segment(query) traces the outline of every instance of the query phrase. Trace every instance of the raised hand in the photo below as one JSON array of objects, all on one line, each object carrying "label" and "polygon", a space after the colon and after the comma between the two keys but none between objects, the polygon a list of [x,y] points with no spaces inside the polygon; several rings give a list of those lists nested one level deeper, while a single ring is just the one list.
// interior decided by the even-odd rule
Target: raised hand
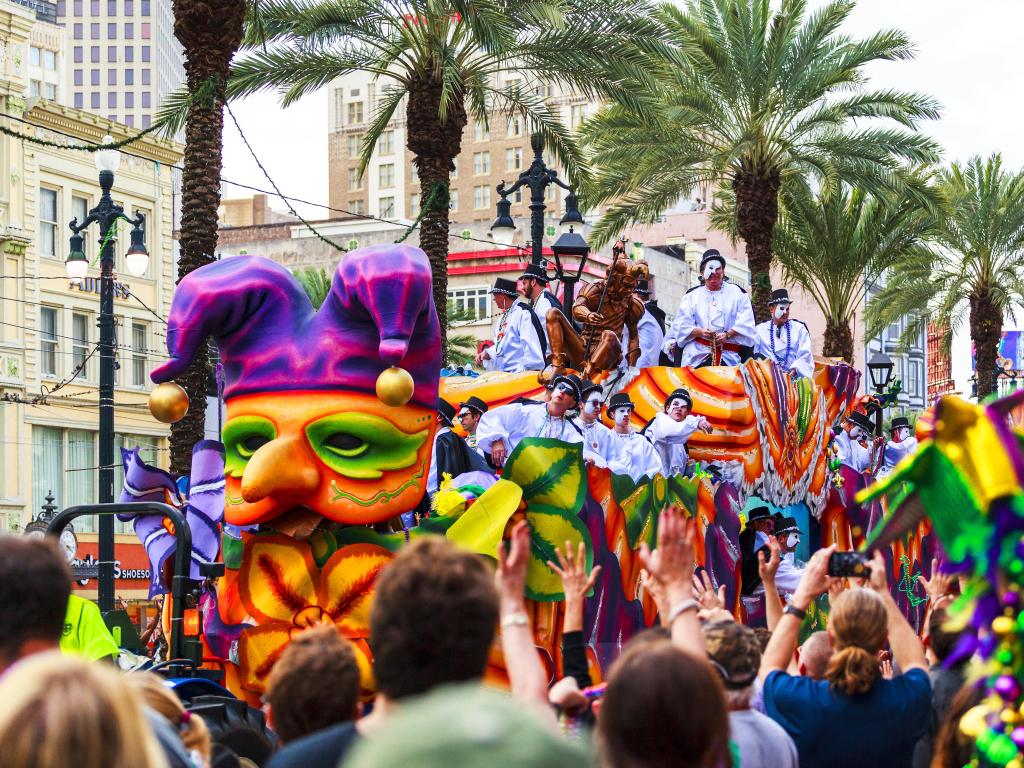
[{"label": "raised hand", "polygon": [[525,582],[530,549],[530,536],[528,523],[524,520],[517,523],[511,530],[508,552],[503,543],[499,545],[497,554],[498,566],[495,573],[495,583],[503,609],[520,609],[524,602]]},{"label": "raised hand", "polygon": [[939,569],[940,564],[937,558],[933,558],[931,566],[932,579],[927,579],[922,575],[918,577],[918,580],[924,588],[933,608],[942,599],[951,596],[951,589],[954,579],[953,575],[941,573]]},{"label": "raised hand", "polygon": [[766,560],[763,549],[759,550],[757,554],[758,560],[758,570],[762,583],[774,583],[776,573],[781,563],[781,547],[776,536],[770,535],[768,539],[769,556]]},{"label": "raised hand", "polygon": [[686,516],[685,511],[676,504],[662,510],[659,521],[657,548],[652,552],[645,541],[641,543],[638,554],[651,579],[659,584],[665,591],[669,601],[674,602],[680,597],[692,595],[692,581],[695,563],[694,541],[696,530],[696,522]]},{"label": "raised hand", "polygon": [[578,546],[576,554],[572,552],[571,542],[566,541],[564,551],[556,547],[555,552],[557,563],[548,560],[547,564],[562,580],[566,603],[582,602],[595,584],[601,570],[601,566],[595,566],[588,574],[586,570],[586,545],[581,541]]},{"label": "raised hand", "polygon": [[726,585],[720,585],[716,593],[707,571],[702,569],[699,578],[696,574],[692,579],[695,597],[700,604],[702,610],[712,611],[725,608]]},{"label": "raised hand", "polygon": [[500,439],[493,442],[491,446],[491,459],[495,466],[500,467],[504,465],[507,454],[507,448],[504,442]]},{"label": "raised hand", "polygon": [[826,548],[818,550],[810,559],[791,602],[798,608],[805,610],[813,600],[828,590],[834,579],[828,575],[828,567],[829,559],[836,548],[834,544]]}]

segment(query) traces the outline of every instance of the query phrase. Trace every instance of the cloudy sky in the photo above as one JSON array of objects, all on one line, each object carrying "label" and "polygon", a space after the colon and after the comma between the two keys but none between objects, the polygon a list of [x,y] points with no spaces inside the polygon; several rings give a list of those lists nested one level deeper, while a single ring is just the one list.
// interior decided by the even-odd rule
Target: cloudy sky
[{"label": "cloudy sky", "polygon": [[[962,160],[972,155],[1002,151],[1006,164],[1015,168],[1024,164],[1024,145],[1021,140],[1024,111],[1021,87],[1024,46],[1020,31],[1024,26],[1024,0],[860,0],[845,29],[851,35],[864,36],[884,27],[897,27],[909,32],[918,49],[914,61],[879,63],[869,71],[874,86],[931,93],[943,106],[942,118],[922,127],[945,147],[946,160]],[[316,203],[327,204],[327,94],[324,90],[282,111],[273,95],[257,96],[232,107],[254,150],[283,193]],[[267,189],[269,185],[244,145],[229,117],[225,120],[224,179]],[[301,214],[317,218],[327,218],[324,208],[298,205]],[[227,184],[226,197],[247,197],[251,192]],[[814,8],[823,4],[820,0],[810,0]],[[279,199],[272,206],[284,210]]]}]

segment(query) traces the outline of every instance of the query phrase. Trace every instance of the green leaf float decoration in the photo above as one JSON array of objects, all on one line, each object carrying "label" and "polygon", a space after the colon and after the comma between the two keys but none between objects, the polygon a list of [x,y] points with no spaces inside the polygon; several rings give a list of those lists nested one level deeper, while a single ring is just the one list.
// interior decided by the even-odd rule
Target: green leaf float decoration
[{"label": "green leaf float decoration", "polygon": [[526,596],[535,601],[556,602],[564,599],[561,580],[547,565],[547,560],[554,560],[555,547],[564,547],[567,541],[574,550],[584,542],[588,569],[593,565],[593,546],[588,530],[578,516],[585,498],[586,488],[582,446],[546,438],[529,438],[520,442],[505,463],[502,479],[483,494],[447,530],[447,538],[466,548],[483,555],[495,557],[508,523],[520,506],[520,500],[526,501],[526,518],[530,527],[531,544],[526,583]]},{"label": "green leaf float decoration", "polygon": [[631,549],[636,549],[640,542],[647,542],[652,549],[656,545],[658,515],[667,505],[678,504],[685,508],[691,517],[696,516],[699,479],[677,476],[667,479],[658,474],[651,480],[637,486],[633,493],[620,503],[624,516],[627,541]]},{"label": "green leaf float decoration", "polygon": [[795,382],[797,393],[798,406],[797,415],[797,426],[801,446],[805,440],[810,422],[815,402],[814,389],[810,379],[802,378]]}]

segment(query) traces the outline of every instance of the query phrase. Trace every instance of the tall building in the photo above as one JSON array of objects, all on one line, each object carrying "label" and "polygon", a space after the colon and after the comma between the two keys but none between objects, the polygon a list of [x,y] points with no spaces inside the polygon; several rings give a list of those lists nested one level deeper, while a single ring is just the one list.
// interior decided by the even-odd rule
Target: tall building
[{"label": "tall building", "polygon": [[[416,218],[423,198],[410,152],[406,148],[405,101],[400,105],[376,147],[365,174],[358,174],[360,148],[366,131],[373,118],[387,82],[365,73],[354,73],[334,80],[330,87],[329,118],[329,203],[332,208],[358,215],[370,215],[393,220]],[[494,113],[486,124],[470,117],[462,138],[462,148],[451,179],[451,221],[460,225],[494,221],[497,198],[495,188],[502,179],[510,185],[533,160],[528,127],[520,116],[508,119],[502,114]],[[545,97],[552,110],[561,115],[563,123],[572,130],[599,109],[599,104],[540,80],[527,80],[525,75],[511,71],[498,74],[502,88],[529,88],[536,94]],[[552,184],[547,191],[548,210],[545,246],[558,237],[556,224],[563,214],[565,191]],[[525,229],[518,241],[528,240],[529,190],[521,190],[512,196],[512,215]],[[558,168],[550,151],[544,157],[549,167]]]},{"label": "tall building", "polygon": [[947,340],[948,332],[944,326],[930,322],[927,328],[927,359],[928,363],[927,378],[927,394],[929,403],[938,397],[954,392],[955,388],[952,371],[952,366],[949,352],[944,349],[944,344]]},{"label": "tall building", "polygon": [[154,113],[165,98],[184,82],[183,52],[173,33],[173,13],[171,0],[61,0],[55,4],[57,20],[67,29],[66,87],[70,95],[68,102],[76,108],[86,110],[135,128],[149,128]]}]

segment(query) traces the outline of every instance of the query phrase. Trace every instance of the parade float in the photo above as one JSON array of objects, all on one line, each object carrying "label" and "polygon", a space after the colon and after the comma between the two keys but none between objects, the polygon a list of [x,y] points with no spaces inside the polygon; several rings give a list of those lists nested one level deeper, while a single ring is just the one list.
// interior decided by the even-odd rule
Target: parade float
[{"label": "parade float", "polygon": [[[405,543],[418,536],[441,536],[492,558],[511,524],[524,516],[530,523],[532,542],[527,584],[537,645],[555,675],[560,668],[561,582],[546,563],[565,542],[585,544],[588,562],[604,566],[586,609],[585,628],[595,680],[617,654],[623,640],[657,620],[653,600],[641,589],[638,546],[655,541],[658,512],[668,503],[682,504],[699,522],[698,559],[716,584],[726,584],[729,607],[740,614],[740,534],[745,508],[765,502],[821,532],[821,540],[852,541],[868,533],[853,500],[857,483],[842,484],[829,450],[832,431],[858,403],[860,373],[846,365],[818,364],[813,379],[795,379],[769,360],[749,360],[739,367],[667,368],[594,373],[612,391],[625,391],[636,405],[632,418],[638,428],[661,409],[667,393],[684,386],[715,431],[694,435],[688,446],[698,468],[692,476],[628,478],[584,463],[581,446],[538,438],[524,440],[510,455],[498,480],[458,483],[445,478],[430,513],[413,526],[408,513],[424,505],[438,395],[455,404],[474,394],[493,408],[520,398],[545,399],[536,372],[439,379],[441,346],[428,260],[411,246],[391,245],[356,250],[341,260],[325,303],[316,309],[288,270],[261,257],[235,257],[203,267],[180,281],[167,325],[168,362],[151,373],[163,391],[213,339],[221,357],[224,378],[223,485],[210,484],[211,447],[207,445],[191,483],[155,478],[136,455],[128,457],[126,498],[142,498],[147,490],[191,511],[190,526],[204,531],[199,560],[219,558],[226,570],[202,598],[204,657],[224,670],[225,684],[252,703],[259,699],[272,666],[294,634],[321,622],[333,622],[361,651],[364,694],[372,695],[370,611],[376,577]],[[169,554],[170,537],[139,529],[158,575]],[[504,665],[496,649],[488,675],[500,683]],[[920,569],[920,544],[902,538],[903,546],[916,547],[912,568]],[[209,490],[223,494],[223,506],[210,502]],[[153,591],[166,589],[155,577]]]}]

